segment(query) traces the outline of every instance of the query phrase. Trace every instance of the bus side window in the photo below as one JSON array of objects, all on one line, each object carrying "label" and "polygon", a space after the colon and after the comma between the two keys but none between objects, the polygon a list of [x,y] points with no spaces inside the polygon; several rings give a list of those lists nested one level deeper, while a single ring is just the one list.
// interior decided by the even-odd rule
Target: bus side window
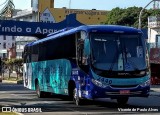
[{"label": "bus side window", "polygon": [[26,63],[26,59],[27,55],[29,55],[27,48],[25,48],[23,53],[22,54],[23,60],[24,58],[24,63]]},{"label": "bus side window", "polygon": [[79,65],[82,65],[83,52],[83,48],[84,44],[83,41],[78,41],[78,53],[77,51],[78,55],[78,61]]}]

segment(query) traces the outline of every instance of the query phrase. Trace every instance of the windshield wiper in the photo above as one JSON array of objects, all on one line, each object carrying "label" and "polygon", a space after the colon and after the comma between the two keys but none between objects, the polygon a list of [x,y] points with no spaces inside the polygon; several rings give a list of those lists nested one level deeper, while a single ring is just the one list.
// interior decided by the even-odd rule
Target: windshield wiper
[{"label": "windshield wiper", "polygon": [[127,59],[127,54],[128,52],[127,51],[125,41],[124,43],[124,51],[123,51],[125,58],[125,60],[126,64],[128,60]]},{"label": "windshield wiper", "polygon": [[113,74],[112,73],[114,65],[116,62],[116,60],[119,55],[118,56],[119,52],[118,48],[119,44],[119,41],[117,41],[117,45],[115,46],[117,46],[116,50],[117,48],[117,53],[115,52],[113,60],[109,69],[109,73]]}]

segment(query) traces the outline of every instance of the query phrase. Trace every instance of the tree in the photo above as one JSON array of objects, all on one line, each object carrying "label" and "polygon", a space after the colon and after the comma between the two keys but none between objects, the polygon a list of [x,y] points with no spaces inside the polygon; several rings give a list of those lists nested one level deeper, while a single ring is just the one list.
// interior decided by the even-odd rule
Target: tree
[{"label": "tree", "polygon": [[2,79],[4,79],[4,75],[6,68],[6,64],[5,63],[6,59],[3,59],[1,63],[2,69]]},{"label": "tree", "polygon": [[122,20],[122,16],[121,16],[124,12],[124,10],[119,8],[118,6],[117,8],[111,9],[113,10],[109,12],[107,16],[107,19],[106,24],[114,24],[121,25],[122,23],[121,24]]},{"label": "tree", "polygon": [[11,73],[13,70],[16,71],[17,75],[17,80],[20,75],[21,77],[22,72],[23,60],[24,59],[6,59],[8,60],[4,61],[6,67],[9,71],[9,79],[11,74]]},{"label": "tree", "polygon": [[17,74],[17,80],[18,78],[19,77],[20,77],[22,73],[23,59],[14,59],[14,63],[13,61],[15,69],[15,70]]},{"label": "tree", "polygon": [[7,59],[5,62],[5,64],[9,72],[9,78],[7,79],[10,79],[11,72],[13,71],[13,64],[14,64],[12,59]]},{"label": "tree", "polygon": [[[142,7],[137,7],[133,6],[135,7],[129,7],[126,9],[121,9],[118,7],[113,9],[108,13],[106,23],[104,24],[113,24],[118,25],[129,26],[133,27],[138,28],[139,18],[139,14],[142,9]],[[148,24],[148,17],[151,16],[160,15],[160,10],[156,10],[150,9],[149,10],[145,9],[142,14],[141,20],[142,22],[142,28],[147,28]]]},{"label": "tree", "polygon": [[160,16],[160,9],[149,9],[148,12],[150,16]]}]

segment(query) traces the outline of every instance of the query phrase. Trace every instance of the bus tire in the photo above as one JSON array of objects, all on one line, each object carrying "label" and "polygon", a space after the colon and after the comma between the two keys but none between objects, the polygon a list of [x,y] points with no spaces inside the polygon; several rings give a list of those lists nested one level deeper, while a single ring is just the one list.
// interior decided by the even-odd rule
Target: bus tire
[{"label": "bus tire", "polygon": [[73,99],[74,103],[78,106],[83,104],[83,99],[80,98],[77,93],[77,88],[74,88],[73,93]]},{"label": "bus tire", "polygon": [[117,101],[118,105],[122,105],[122,106],[127,104],[127,103],[129,99],[129,97],[123,97],[121,98],[117,98]]},{"label": "bus tire", "polygon": [[36,93],[38,97],[39,98],[43,98],[44,96],[44,92],[40,91],[40,87],[38,81],[36,84]]}]

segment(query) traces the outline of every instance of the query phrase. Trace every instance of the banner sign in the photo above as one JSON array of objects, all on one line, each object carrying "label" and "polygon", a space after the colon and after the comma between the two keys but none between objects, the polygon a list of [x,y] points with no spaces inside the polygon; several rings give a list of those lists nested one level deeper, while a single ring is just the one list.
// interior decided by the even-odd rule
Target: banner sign
[{"label": "banner sign", "polygon": [[48,35],[46,34],[52,33],[59,30],[69,27],[77,27],[81,25],[83,25],[83,24],[76,20],[76,14],[71,14],[65,17],[67,18],[61,22],[57,23],[52,23],[36,22],[29,22],[21,21],[5,20],[0,20],[0,35],[21,36],[35,36],[40,35],[44,34],[42,35]]}]

